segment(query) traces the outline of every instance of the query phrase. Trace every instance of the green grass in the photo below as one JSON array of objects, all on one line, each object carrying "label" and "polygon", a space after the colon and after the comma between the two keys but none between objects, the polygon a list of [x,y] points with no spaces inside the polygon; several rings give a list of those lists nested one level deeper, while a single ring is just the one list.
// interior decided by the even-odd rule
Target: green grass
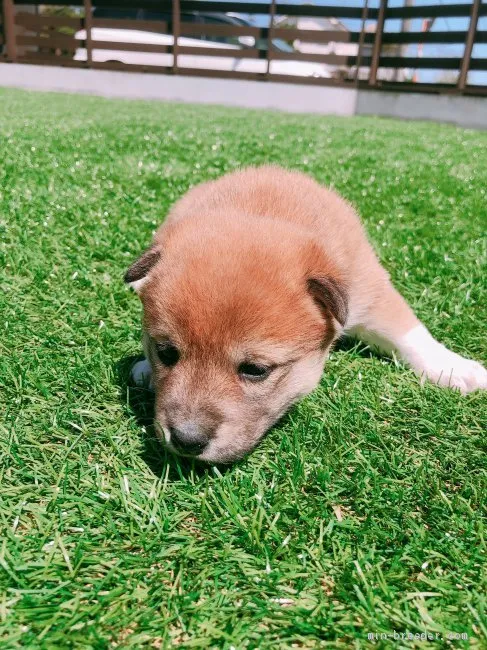
[{"label": "green grass", "polygon": [[[370,353],[362,344],[346,345],[334,352],[318,389],[295,408],[250,457],[228,469],[192,467],[165,455],[144,423],[151,406],[146,395],[126,387],[129,364],[140,351],[140,304],[121,282],[123,271],[145,246],[173,201],[191,186],[242,165],[271,162],[310,172],[317,180],[335,187],[358,207],[380,257],[400,289],[435,335],[455,350],[486,361],[485,233],[487,222],[487,134],[438,125],[363,118],[346,119],[42,94],[0,90],[0,412],[0,647],[5,648],[316,648],[367,648],[367,633],[424,632],[446,636],[441,641],[378,641],[374,647],[487,647],[486,512],[486,396],[478,393],[466,397],[431,386],[420,387],[412,372]],[[448,632],[468,634],[469,641],[447,641]]]}]

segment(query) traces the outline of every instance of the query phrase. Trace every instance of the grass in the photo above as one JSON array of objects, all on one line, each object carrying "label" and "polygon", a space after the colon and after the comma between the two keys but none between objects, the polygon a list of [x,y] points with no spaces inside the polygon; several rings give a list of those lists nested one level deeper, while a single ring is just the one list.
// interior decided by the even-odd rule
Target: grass
[{"label": "grass", "polygon": [[[486,512],[486,395],[477,393],[466,397],[431,386],[420,387],[413,373],[370,353],[363,345],[347,344],[334,352],[318,389],[295,408],[250,457],[228,469],[191,466],[166,456],[145,426],[151,405],[146,395],[126,387],[128,368],[140,349],[140,305],[120,280],[124,270],[146,245],[171,203],[192,185],[242,165],[272,162],[307,171],[320,181],[334,186],[357,206],[379,254],[395,282],[435,335],[454,349],[486,362],[485,330],[486,316],[487,134],[445,126],[364,118],[347,119],[38,94],[0,89],[0,395],[0,647],[5,648],[248,648],[487,647]],[[415,641],[367,640],[367,633],[390,634],[426,632],[444,640]],[[447,634],[468,636],[468,640],[448,640]]]}]

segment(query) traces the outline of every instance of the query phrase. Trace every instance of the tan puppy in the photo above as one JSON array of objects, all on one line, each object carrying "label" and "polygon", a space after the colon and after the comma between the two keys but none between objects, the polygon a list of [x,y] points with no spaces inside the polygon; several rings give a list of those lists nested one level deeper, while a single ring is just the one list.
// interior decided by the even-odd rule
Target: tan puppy
[{"label": "tan puppy", "polygon": [[210,462],[230,462],[249,452],[291,404],[317,387],[331,345],[342,333],[352,334],[387,351],[394,351],[419,374],[434,382],[466,392],[487,387],[487,372],[481,365],[449,351],[429,334],[391,283],[367,239],[357,214],[347,202],[305,175],[273,167],[244,169],[194,188],[175,204],[147,252],[127,270],[125,280],[139,293],[144,309],[144,347],[147,359],[135,365],[133,373],[136,382],[151,381],[156,393],[156,427],[169,449]]}]

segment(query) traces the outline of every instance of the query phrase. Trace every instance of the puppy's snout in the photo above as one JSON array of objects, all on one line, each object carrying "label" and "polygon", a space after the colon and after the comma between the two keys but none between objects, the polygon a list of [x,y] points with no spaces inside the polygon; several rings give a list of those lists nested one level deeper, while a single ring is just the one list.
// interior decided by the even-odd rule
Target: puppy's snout
[{"label": "puppy's snout", "polygon": [[195,456],[201,454],[209,442],[210,436],[202,427],[194,423],[189,423],[176,427],[169,427],[170,435],[170,441],[174,448],[180,453]]}]

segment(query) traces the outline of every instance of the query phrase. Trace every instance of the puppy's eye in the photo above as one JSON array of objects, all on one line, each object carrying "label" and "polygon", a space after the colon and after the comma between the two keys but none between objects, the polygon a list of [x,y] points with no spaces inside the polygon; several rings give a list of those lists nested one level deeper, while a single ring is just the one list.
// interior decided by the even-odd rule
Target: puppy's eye
[{"label": "puppy's eye", "polygon": [[238,367],[238,374],[243,378],[255,381],[266,379],[269,375],[272,369],[273,368],[265,366],[258,364],[243,362]]},{"label": "puppy's eye", "polygon": [[179,351],[173,344],[169,343],[161,343],[156,346],[158,357],[162,364],[168,367],[172,367],[179,361],[180,355]]}]

